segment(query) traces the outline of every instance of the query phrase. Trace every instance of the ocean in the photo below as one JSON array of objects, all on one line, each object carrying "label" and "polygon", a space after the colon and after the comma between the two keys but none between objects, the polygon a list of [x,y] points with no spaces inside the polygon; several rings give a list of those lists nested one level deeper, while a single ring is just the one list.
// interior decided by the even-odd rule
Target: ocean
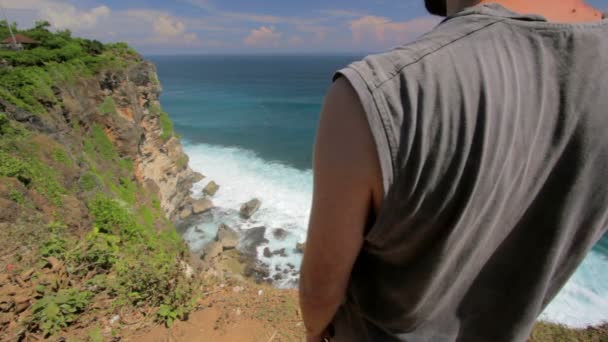
[{"label": "ocean", "polygon": [[[195,196],[200,196],[204,186],[212,180],[220,184],[220,189],[213,199],[216,209],[204,215],[201,220],[182,232],[192,251],[200,251],[215,235],[219,222],[241,229],[265,226],[270,250],[285,248],[288,253],[287,257],[264,258],[259,250],[260,259],[269,265],[273,273],[276,267],[285,268],[288,263],[300,267],[301,255],[293,252],[296,243],[305,240],[312,193],[312,149],[318,117],[324,95],[329,86],[334,71],[363,56],[150,56],[150,60],[156,64],[163,89],[161,103],[174,122],[177,133],[181,135],[193,169],[204,174],[206,178],[194,187]],[[580,327],[608,321],[608,237],[604,237],[590,253],[574,275],[541,316],[545,320]],[[261,199],[262,206],[249,222],[238,217],[239,205],[253,198]],[[292,274],[277,282],[276,286],[293,287],[297,279]],[[283,228],[289,233],[285,239],[278,240],[273,237],[272,229]]]}]

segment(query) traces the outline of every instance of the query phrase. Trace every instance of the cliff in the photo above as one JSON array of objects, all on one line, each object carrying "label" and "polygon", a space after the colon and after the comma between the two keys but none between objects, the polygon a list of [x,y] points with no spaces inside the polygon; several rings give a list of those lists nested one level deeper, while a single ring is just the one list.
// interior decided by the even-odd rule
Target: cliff
[{"label": "cliff", "polygon": [[176,220],[179,210],[191,205],[190,189],[193,183],[201,180],[203,175],[193,172],[188,166],[188,158],[183,151],[181,143],[175,135],[167,113],[162,111],[159,99],[161,88],[154,65],[146,61],[140,60],[124,69],[108,70],[92,78],[80,80],[76,85],[58,87],[64,107],[59,108],[67,124],[76,121],[86,129],[96,124],[101,125],[121,157],[133,159],[135,180],[149,191],[157,195],[164,213],[172,220]]},{"label": "cliff", "polygon": [[[188,250],[172,223],[193,213],[193,206],[201,211],[201,203],[193,203],[190,188],[203,176],[192,171],[167,113],[162,110],[159,101],[161,88],[155,68],[125,44],[106,44],[72,37],[68,31],[52,33],[43,25],[22,32],[44,43],[38,48],[21,51],[0,50],[0,232],[4,238],[0,240],[0,340],[26,340],[56,337],[67,329],[89,331],[91,327],[100,326],[118,330],[156,321],[167,324],[186,317],[195,305],[200,281],[186,261],[191,261]],[[0,21],[0,35],[5,27]]]}]

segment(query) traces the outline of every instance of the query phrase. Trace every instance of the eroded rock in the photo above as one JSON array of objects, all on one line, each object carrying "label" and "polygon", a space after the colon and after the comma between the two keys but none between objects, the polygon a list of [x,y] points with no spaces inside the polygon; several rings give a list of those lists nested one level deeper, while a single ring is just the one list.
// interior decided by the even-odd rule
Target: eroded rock
[{"label": "eroded rock", "polygon": [[223,251],[236,248],[238,244],[239,238],[237,232],[228,226],[224,224],[220,224],[215,240],[222,244]]},{"label": "eroded rock", "polygon": [[272,252],[272,254],[273,256],[277,255],[281,257],[287,257],[286,250],[285,248],[281,248],[281,249],[276,250]]},{"label": "eroded rock", "polygon": [[266,227],[257,227],[249,229],[243,231],[243,235],[240,242],[239,246],[242,253],[250,257],[256,258],[257,252],[257,247],[261,245],[269,242],[265,237]]},{"label": "eroded rock", "polygon": [[259,199],[255,198],[243,204],[240,208],[240,216],[245,219],[248,219],[252,217],[259,209],[261,205],[261,201]]},{"label": "eroded rock", "polygon": [[218,256],[222,253],[223,249],[223,247],[221,243],[216,241],[211,243],[205,247],[203,255],[203,260],[208,261]]},{"label": "eroded rock", "polygon": [[200,214],[205,212],[213,208],[214,206],[212,202],[208,199],[197,199],[192,202],[192,210],[193,214]]},{"label": "eroded rock", "polygon": [[288,233],[285,229],[281,228],[278,228],[273,230],[273,237],[278,240],[283,240],[287,237]]},{"label": "eroded rock", "polygon": [[212,181],[208,183],[203,190],[204,195],[213,196],[216,194],[220,187],[218,184],[213,181]]}]

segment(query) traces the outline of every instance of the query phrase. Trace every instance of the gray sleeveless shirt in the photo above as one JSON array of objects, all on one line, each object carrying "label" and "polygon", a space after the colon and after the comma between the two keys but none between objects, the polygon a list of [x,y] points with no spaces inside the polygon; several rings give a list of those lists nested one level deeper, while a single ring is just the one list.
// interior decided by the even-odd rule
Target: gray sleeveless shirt
[{"label": "gray sleeveless shirt", "polygon": [[385,199],[374,225],[366,233],[364,246],[353,270],[347,296],[334,321],[337,341],[525,341],[538,315],[569,278],[591,248],[606,232],[608,213],[608,21],[580,24],[549,23],[541,16],[516,14],[496,4],[475,6],[449,18],[419,40],[384,54],[370,56],[338,72],[337,77],[347,77],[361,99],[376,143],[384,181]]}]

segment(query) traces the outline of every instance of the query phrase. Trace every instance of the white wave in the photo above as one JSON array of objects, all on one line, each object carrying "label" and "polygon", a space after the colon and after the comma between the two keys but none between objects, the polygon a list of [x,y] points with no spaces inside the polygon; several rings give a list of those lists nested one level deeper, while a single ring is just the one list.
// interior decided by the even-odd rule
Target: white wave
[{"label": "white wave", "polygon": [[[212,180],[220,185],[220,189],[212,199],[217,209],[206,220],[189,229],[184,233],[184,237],[192,250],[198,250],[214,236],[219,223],[225,223],[236,228],[246,229],[261,226],[267,227],[266,237],[271,243],[259,247],[258,253],[259,259],[269,265],[272,275],[277,274],[276,267],[288,269],[287,263],[300,267],[301,255],[294,252],[295,244],[305,240],[312,195],[312,170],[303,171],[278,163],[269,163],[256,156],[253,152],[233,147],[225,147],[203,144],[191,145],[185,144],[185,150],[190,158],[189,165],[195,170],[204,174],[206,178],[194,186],[195,197],[200,196],[205,185]],[[260,210],[249,220],[242,220],[237,214],[241,204],[257,197],[262,203]],[[266,246],[273,251],[285,248],[288,257],[277,256],[270,258],[263,257],[263,250]],[[284,229],[290,234],[281,242],[273,238],[272,230],[278,228]],[[281,284],[287,285],[297,276],[290,274]]]},{"label": "white wave", "polygon": [[[204,186],[212,180],[220,184],[220,189],[213,199],[214,204],[218,207],[201,222],[184,232],[184,237],[192,250],[198,250],[214,236],[220,223],[243,229],[261,226],[267,226],[266,237],[271,242],[266,246],[260,246],[258,250],[259,259],[270,265],[271,274],[276,274],[275,267],[286,268],[288,262],[299,268],[302,256],[293,251],[295,244],[305,240],[312,195],[312,174],[311,170],[303,171],[278,163],[270,163],[258,157],[252,152],[232,147],[223,147],[205,144],[191,145],[186,144],[185,149],[190,158],[190,166],[207,177],[194,187],[195,196],[200,196]],[[608,321],[608,257],[597,251],[592,251],[564,288],[541,316],[541,319],[576,327],[584,327]],[[251,221],[245,221],[238,217],[239,205],[253,198],[259,198],[262,202],[262,208],[253,216]],[[262,252],[265,247],[276,250],[284,247],[289,255],[285,258],[278,257],[264,258]],[[272,228],[283,228],[289,232],[288,238],[283,241],[278,241],[272,237]],[[291,286],[296,276],[291,274],[277,285],[281,286]]]},{"label": "white wave", "polygon": [[548,306],[541,316],[541,319],[552,322],[565,324],[574,327],[583,328],[589,325],[598,325],[602,323],[608,322],[608,257],[597,251],[591,251],[584,261],[558,295]]}]

